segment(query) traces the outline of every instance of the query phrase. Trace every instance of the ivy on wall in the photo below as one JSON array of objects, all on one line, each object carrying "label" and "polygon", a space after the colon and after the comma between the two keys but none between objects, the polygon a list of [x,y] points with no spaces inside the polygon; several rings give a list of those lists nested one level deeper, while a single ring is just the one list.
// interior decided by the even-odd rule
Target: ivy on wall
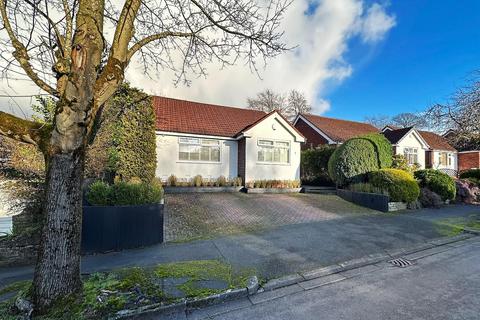
[{"label": "ivy on wall", "polygon": [[145,182],[151,182],[155,175],[156,161],[155,115],[151,97],[140,90],[132,87],[128,84],[123,84],[111,99],[106,103],[96,124],[96,131],[93,140],[87,149],[85,174],[87,178],[97,178],[109,181],[117,180],[129,181],[133,178],[138,178]]}]

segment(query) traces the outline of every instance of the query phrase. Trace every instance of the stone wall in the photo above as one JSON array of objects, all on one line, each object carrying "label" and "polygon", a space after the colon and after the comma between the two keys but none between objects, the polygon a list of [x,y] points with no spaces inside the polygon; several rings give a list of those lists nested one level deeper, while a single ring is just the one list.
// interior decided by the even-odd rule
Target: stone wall
[{"label": "stone wall", "polygon": [[9,266],[16,266],[32,264],[34,263],[36,258],[38,247],[38,239],[34,239],[30,237],[21,236],[15,237],[10,237],[6,237],[0,238],[0,267]]}]

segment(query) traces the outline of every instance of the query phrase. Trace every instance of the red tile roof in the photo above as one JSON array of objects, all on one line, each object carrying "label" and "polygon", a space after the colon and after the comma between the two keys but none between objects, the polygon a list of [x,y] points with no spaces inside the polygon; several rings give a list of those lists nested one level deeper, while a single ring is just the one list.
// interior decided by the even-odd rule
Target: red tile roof
[{"label": "red tile roof", "polygon": [[343,142],[351,138],[365,134],[372,133],[377,133],[380,131],[375,127],[366,123],[331,118],[309,114],[303,114],[301,115],[323,132],[331,139],[336,142]]},{"label": "red tile roof", "polygon": [[439,135],[432,132],[417,130],[430,147],[431,149],[435,150],[456,151],[456,149],[451,146],[445,138]]},{"label": "red tile roof", "polygon": [[252,124],[256,123],[268,114],[261,111],[222,106],[155,96],[153,100],[156,116],[156,129],[162,131],[219,136],[234,137]]}]

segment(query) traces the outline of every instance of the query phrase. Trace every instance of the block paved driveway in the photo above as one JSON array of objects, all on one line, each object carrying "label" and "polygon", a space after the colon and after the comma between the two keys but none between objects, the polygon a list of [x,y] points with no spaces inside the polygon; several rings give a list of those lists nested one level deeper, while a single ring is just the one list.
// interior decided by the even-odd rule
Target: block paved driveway
[{"label": "block paved driveway", "polygon": [[248,232],[259,232],[282,226],[312,222],[333,220],[348,217],[377,214],[381,213],[349,203],[334,195],[302,194],[256,194],[234,193],[196,193],[192,194],[167,194],[165,198],[165,230],[167,242],[180,242],[189,240],[213,238],[218,236]]},{"label": "block paved driveway", "polygon": [[[177,240],[204,236],[204,240],[172,242],[144,248],[82,257],[82,272],[88,273],[135,266],[148,266],[163,263],[196,260],[219,259],[227,262],[237,269],[253,269],[265,280],[363,257],[370,254],[387,253],[403,248],[421,245],[429,241],[449,235],[449,227],[442,222],[449,219],[480,219],[480,206],[453,205],[438,209],[426,209],[394,214],[387,214],[364,209],[346,202],[335,196],[307,195],[192,194],[188,195],[166,195],[167,213],[166,229],[176,227],[180,235]],[[0,286],[15,280],[32,278],[33,267],[0,268]],[[169,239],[175,238],[169,229]],[[193,209],[187,213],[189,207]]]}]

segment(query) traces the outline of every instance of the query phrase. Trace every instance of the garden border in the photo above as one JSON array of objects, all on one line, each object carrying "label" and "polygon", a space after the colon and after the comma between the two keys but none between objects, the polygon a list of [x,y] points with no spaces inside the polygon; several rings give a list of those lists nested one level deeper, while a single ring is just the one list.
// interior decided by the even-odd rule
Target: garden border
[{"label": "garden border", "polygon": [[245,192],[247,193],[256,194],[273,194],[292,193],[300,193],[303,188],[246,188]]},{"label": "garden border", "polygon": [[170,194],[191,193],[229,193],[240,192],[244,187],[242,186],[238,186],[240,187],[164,187],[164,190],[165,194]]}]

